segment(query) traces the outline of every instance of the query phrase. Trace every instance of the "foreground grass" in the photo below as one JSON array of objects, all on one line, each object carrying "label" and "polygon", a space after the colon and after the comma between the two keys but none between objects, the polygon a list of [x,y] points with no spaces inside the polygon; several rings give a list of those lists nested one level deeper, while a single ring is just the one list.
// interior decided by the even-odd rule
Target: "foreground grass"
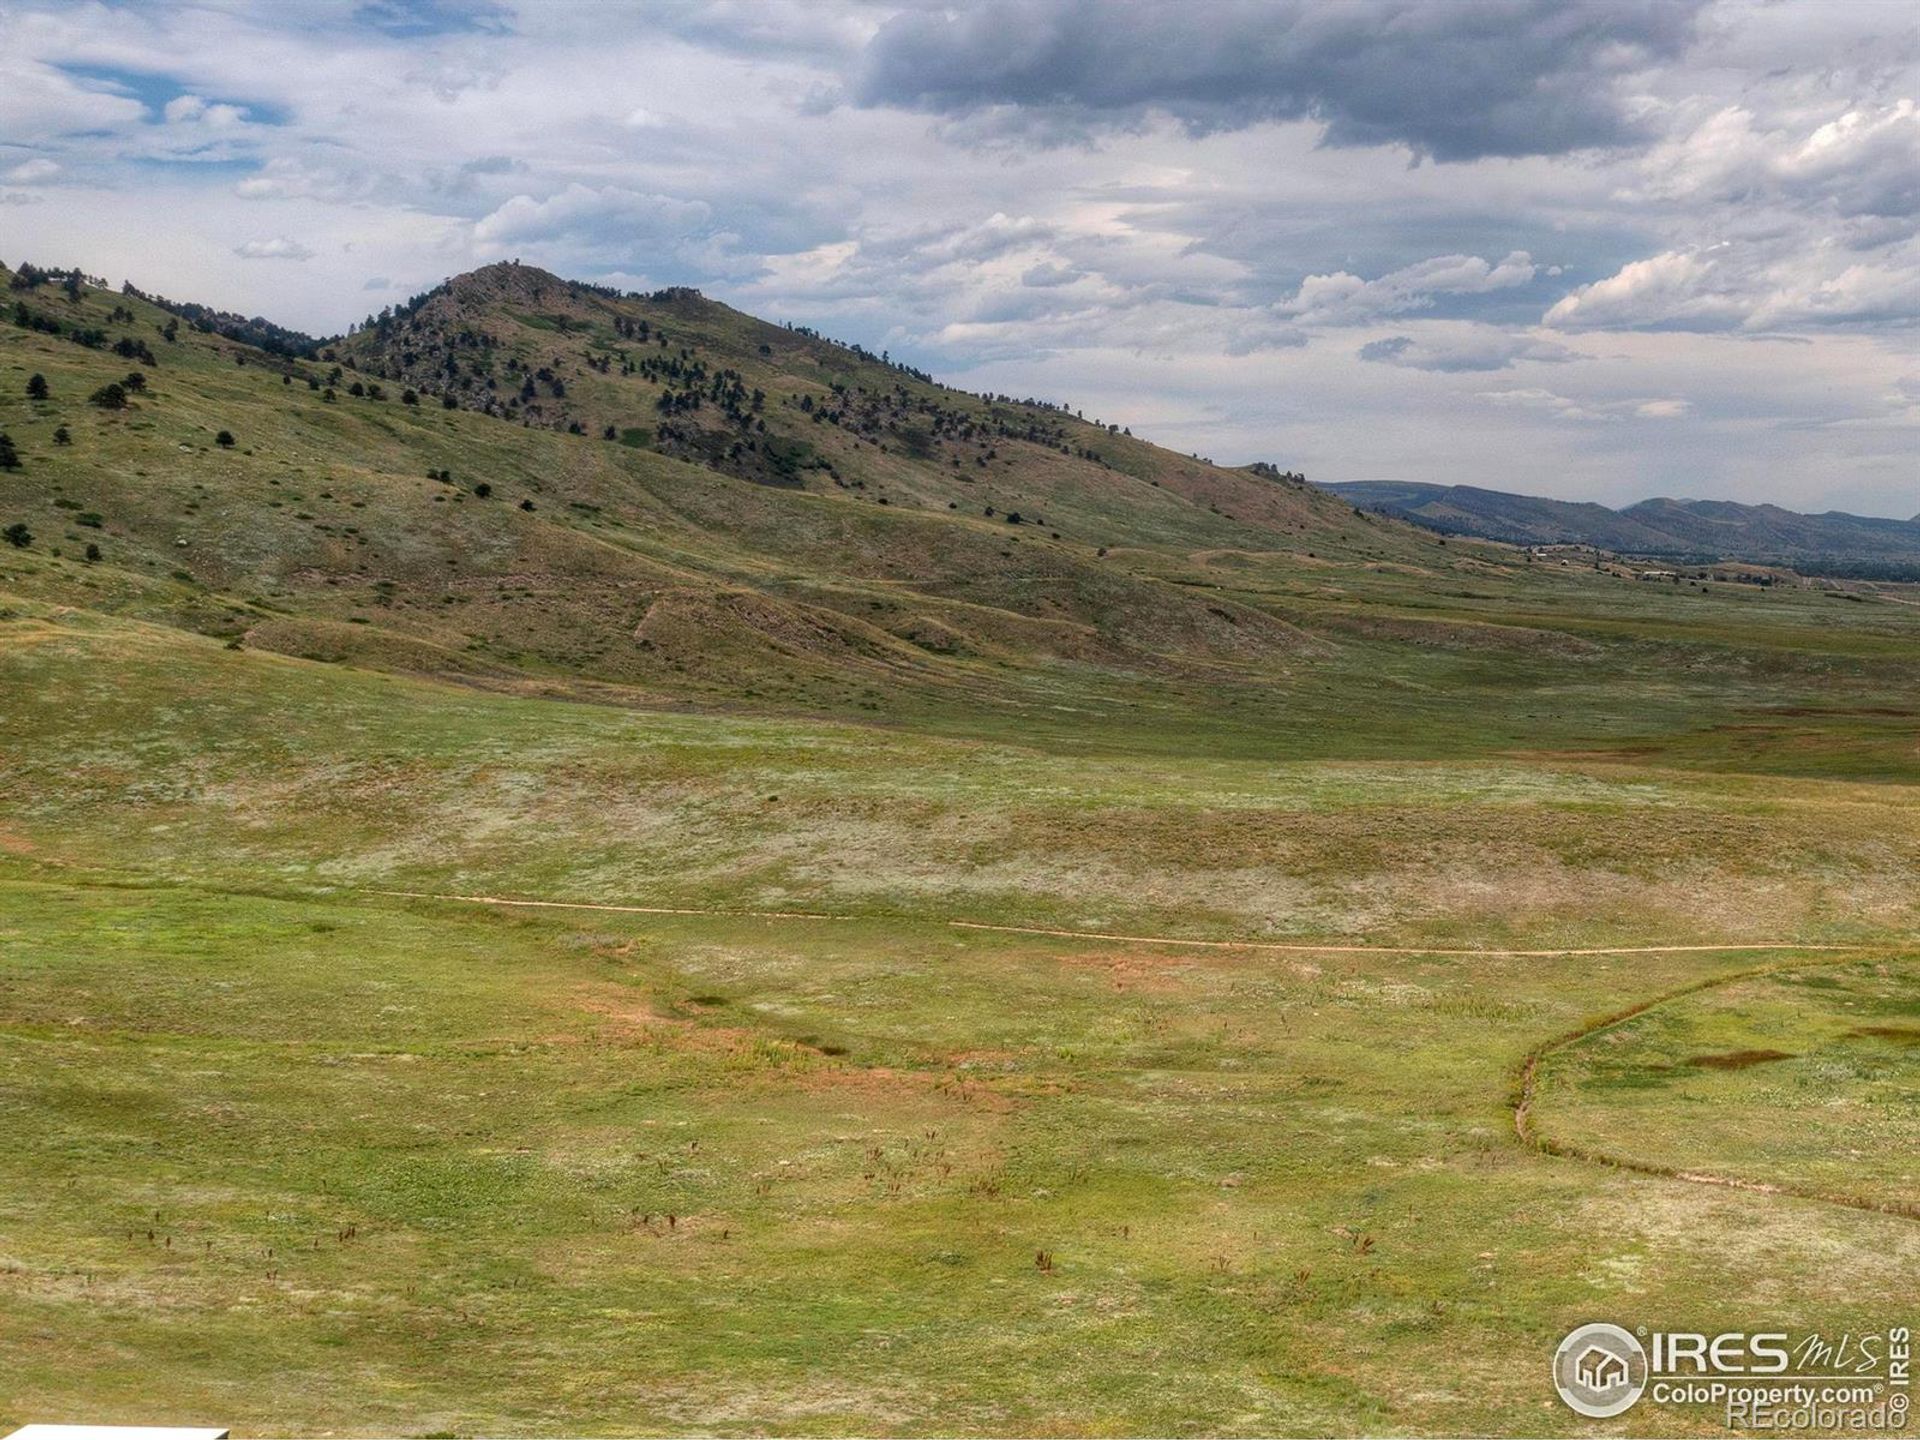
[{"label": "foreground grass", "polygon": [[[1564,1160],[1517,1143],[1510,1108],[1516,1067],[1536,1047],[1635,1001],[1752,969],[1737,952],[1569,957],[1289,954],[956,931],[947,918],[1185,935],[1451,947],[1860,942],[1868,961],[1698,993],[1555,1056],[1540,1079],[1539,1127],[1645,1163],[1826,1186],[1843,1170],[1882,1195],[1912,1197],[1911,1046],[1851,1029],[1908,1025],[1919,810],[1899,774],[1769,776],[1643,754],[1505,752],[1469,728],[1374,756],[1049,751],[1016,734],[932,739],[897,729],[563,704],[233,651],[180,632],[17,600],[0,626],[0,1130],[0,1420],[197,1416],[269,1432],[1574,1433],[1546,1384],[1546,1356],[1567,1327],[1598,1315],[1706,1330],[1751,1323],[1757,1296],[1783,1321],[1839,1330],[1884,1323],[1888,1280],[1920,1259],[1910,1219]],[[833,913],[831,921],[507,910],[378,896],[383,888]],[[1745,1069],[1685,1064],[1687,1057],[1768,1047],[1796,1058]],[[1852,718],[1792,720],[1843,752]],[[1644,1427],[1687,1427],[1684,1412],[1649,1412]]]},{"label": "foreground grass", "polygon": [[1542,1108],[1552,1116],[1546,1138],[1572,1134],[1584,1148],[1650,1167],[1704,1172],[1737,1184],[1790,1186],[1864,1206],[1885,1206],[1920,1215],[1920,1109],[1912,1084],[1913,1048],[1920,1043],[1920,1002],[1913,956],[1896,954],[1809,966],[1782,965],[1768,973],[1677,998],[1553,1053],[1544,1067]]},{"label": "foreground grass", "polygon": [[1738,964],[1717,954],[1570,960],[1291,958],[964,935],[902,922],[791,923],[507,913],[427,903],[296,900],[16,881],[3,886],[7,975],[0,1097],[12,1143],[0,1161],[0,1346],[10,1358],[4,1417],[206,1415],[251,1431],[972,1431],[1307,1433],[1344,1430],[1572,1432],[1544,1394],[1544,1359],[1559,1333],[1598,1307],[1675,1324],[1731,1318],[1732,1294],[1782,1293],[1825,1326],[1882,1322],[1880,1276],[1920,1253],[1911,1222],[1568,1164],[1512,1144],[1506,1102],[1512,1068],[1529,1044],[1634,989],[1660,989]]},{"label": "foreground grass", "polygon": [[[0,1420],[204,1418],[255,1433],[1574,1433],[1546,1384],[1551,1347],[1574,1322],[1865,1330],[1920,1255],[1913,1221],[1786,1194],[1686,1182],[1683,1169],[1823,1195],[1844,1182],[1891,1204],[1915,1200],[1911,996],[1920,913],[1920,609],[1861,592],[1635,580],[1627,567],[1549,565],[1360,516],[1321,492],[1183,458],[1075,421],[1024,439],[996,428],[1013,415],[695,301],[664,302],[651,321],[765,389],[768,428],[816,456],[799,489],[754,484],[603,433],[654,413],[656,386],[584,363],[617,350],[601,306],[566,294],[465,312],[505,356],[561,366],[585,434],[363,395],[338,378],[183,329],[143,302],[41,289],[32,308],[157,347],[129,409],[85,402],[126,360],[28,327],[0,325],[0,417],[24,463],[0,476],[0,520],[35,537],[0,557]],[[1405,947],[1397,953],[1283,952],[958,929],[953,921],[1168,937]],[[878,393],[996,426],[925,447],[865,415]],[[497,909],[383,894],[397,890],[687,908],[685,916]],[[1542,1140],[1620,1162],[1588,1165],[1519,1142],[1511,1108],[1523,1059],[1576,1032],[1535,1067],[1531,1121]],[[1867,947],[1752,974],[1759,942]],[[1716,947],[1645,954],[1489,954],[1646,945]],[[813,418],[851,382],[851,428]],[[1649,1410],[1635,1427],[1683,1430],[1707,1418]]]}]

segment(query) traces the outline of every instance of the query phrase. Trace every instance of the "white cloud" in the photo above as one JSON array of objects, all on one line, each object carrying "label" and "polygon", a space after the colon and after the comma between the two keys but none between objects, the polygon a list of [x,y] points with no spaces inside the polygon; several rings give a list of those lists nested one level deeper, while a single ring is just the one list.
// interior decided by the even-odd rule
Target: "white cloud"
[{"label": "white cloud", "polygon": [[50,140],[73,134],[137,122],[145,116],[144,107],[133,98],[82,85],[66,74],[17,53],[6,55],[5,30],[0,28],[0,134],[16,142],[35,136]]},{"label": "white cloud", "polygon": [[28,185],[45,183],[59,173],[61,168],[58,163],[43,157],[26,161],[7,170],[0,178],[10,183]]},{"label": "white cloud", "polygon": [[172,125],[202,124],[211,128],[223,128],[242,123],[247,117],[243,107],[227,103],[210,102],[200,95],[184,94],[168,102],[163,111],[165,120]]},{"label": "white cloud", "polygon": [[357,167],[316,163],[303,158],[276,156],[266,162],[258,173],[238,182],[233,192],[246,200],[272,200],[307,198],[339,203],[371,197],[377,183],[370,173]]},{"label": "white cloud", "polygon": [[1531,283],[1537,271],[1527,251],[1513,251],[1496,264],[1475,256],[1456,254],[1435,257],[1367,281],[1345,271],[1307,276],[1293,296],[1277,304],[1276,311],[1309,325],[1361,324],[1384,315],[1398,314],[1430,307],[1437,296],[1483,294]]},{"label": "white cloud", "polygon": [[283,260],[304,261],[312,258],[315,252],[294,239],[283,237],[250,240],[234,248],[232,253],[241,259],[254,260]]},{"label": "white cloud", "polygon": [[1558,419],[1577,420],[1607,419],[1604,413],[1587,407],[1572,399],[1542,388],[1528,387],[1478,392],[1478,398],[1491,405],[1506,408],[1543,411]]},{"label": "white cloud", "polygon": [[1403,334],[1370,341],[1356,352],[1361,360],[1408,369],[1450,373],[1503,370],[1524,362],[1562,364],[1580,358],[1575,351],[1555,340],[1507,331],[1489,324],[1452,327],[1417,337]]},{"label": "white cloud", "polygon": [[1677,320],[1708,320],[1730,322],[1739,319],[1740,308],[1726,297],[1715,295],[1710,285],[1715,263],[1711,258],[1674,251],[1629,263],[1607,279],[1582,287],[1559,300],[1545,313],[1544,324],[1560,328],[1627,327]]},{"label": "white cloud", "polygon": [[1854,260],[1849,252],[1832,244],[1806,249],[1779,240],[1725,242],[1710,254],[1668,252],[1623,266],[1615,275],[1574,291],[1547,310],[1543,323],[1562,329],[1620,329],[1650,327],[1763,330],[1856,323],[1897,322],[1920,317],[1920,241],[1884,250],[1876,260]]},{"label": "white cloud", "polygon": [[1756,328],[1881,321],[1904,322],[1920,316],[1920,246],[1910,245],[1898,257],[1890,256],[1882,263],[1853,263],[1832,273],[1825,267],[1811,275],[1789,276],[1785,284],[1766,295],[1755,308],[1749,323]]},{"label": "white cloud", "polygon": [[1711,107],[1682,104],[1672,133],[1629,168],[1611,199],[1643,210],[1666,241],[1655,252],[1567,295],[1547,311],[1546,324],[1579,329],[1673,328],[1766,330],[1888,325],[1920,319],[1920,109],[1912,97],[1920,77],[1910,74],[1894,82],[1908,93],[1838,104],[1789,80],[1753,86],[1739,102]]},{"label": "white cloud", "polygon": [[1850,107],[1808,131],[1782,125],[1769,128],[1746,105],[1725,106],[1694,128],[1655,147],[1645,159],[1640,190],[1659,199],[1751,205],[1758,199],[1831,206],[1838,216],[1912,216],[1920,212],[1920,108],[1907,96],[1888,104]]},{"label": "white cloud", "polygon": [[474,240],[488,250],[523,243],[572,239],[601,247],[624,248],[651,240],[689,235],[707,227],[712,217],[711,207],[702,201],[681,199],[614,186],[594,187],[573,183],[542,201],[524,193],[512,197],[474,225]]},{"label": "white cloud", "polygon": [[1477,399],[1498,407],[1541,412],[1557,420],[1592,422],[1607,422],[1633,418],[1665,420],[1684,418],[1693,412],[1692,402],[1681,398],[1664,398],[1617,400],[1585,400],[1572,398],[1541,388],[1516,388],[1478,392]]},{"label": "white cloud", "polygon": [[1068,265],[1048,261],[1036,264],[1022,273],[1021,282],[1025,287],[1048,288],[1071,284],[1083,277],[1084,273],[1076,268]]}]

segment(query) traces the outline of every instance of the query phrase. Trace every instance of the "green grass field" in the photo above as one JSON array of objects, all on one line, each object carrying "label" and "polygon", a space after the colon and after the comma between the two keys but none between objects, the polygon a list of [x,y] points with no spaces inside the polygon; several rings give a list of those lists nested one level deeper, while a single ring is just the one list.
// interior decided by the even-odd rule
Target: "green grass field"
[{"label": "green grass field", "polygon": [[[1536,1108],[1541,1132],[1646,1164],[1912,1202],[1914,964],[1916,815],[1911,786],[1574,756],[1461,755],[1319,762],[1085,754],[767,718],[667,715],[478,693],[225,648],[196,636],[21,606],[0,631],[7,694],[4,921],[0,1312],[7,1417],[209,1415],[245,1431],[1318,1432],[1572,1433],[1541,1362],[1566,1327],[1602,1311],[1714,1326],[1758,1293],[1822,1328],[1881,1322],[1889,1271],[1920,1259],[1915,1222],[1807,1198],[1717,1188],[1544,1153],[1514,1138],[1513,1076],[1533,1046],[1644,997],[1791,958],[1722,951],[1546,958],[1418,951],[1786,941],[1867,945],[1807,971],[1700,992],[1548,1059]],[[951,918],[1043,928],[1412,947],[1409,955],[1201,948],[954,929]],[[724,910],[812,909],[830,920],[509,909],[374,894],[400,889]],[[1685,1059],[1765,1048],[1793,1060],[1718,1070]]]},{"label": "green grass field", "polygon": [[[0,479],[0,515],[37,533],[0,564],[0,1420],[207,1421],[247,1434],[1589,1434],[1548,1383],[1559,1336],[1595,1317],[1674,1328],[1884,1326],[1919,1262],[1920,609],[1869,590],[1651,583],[1417,534],[1287,490],[1260,519],[1251,479],[1115,440],[1111,481],[1044,446],[1027,475],[1066,523],[1059,542],[947,515],[938,468],[825,433],[845,477],[894,484],[900,504],[753,484],[649,449],[453,411],[318,402],[213,337],[184,337],[132,413],[17,400],[29,369],[80,395],[125,363],[42,334],[0,328],[0,416],[28,463]],[[756,331],[722,316],[701,343],[757,366]],[[822,395],[810,349],[751,377]],[[1642,1409],[1634,1433],[1716,1429],[1708,1412]],[[596,380],[573,388],[596,425],[630,417]],[[519,318],[514,344],[572,333]],[[242,454],[195,438],[228,424]]]}]

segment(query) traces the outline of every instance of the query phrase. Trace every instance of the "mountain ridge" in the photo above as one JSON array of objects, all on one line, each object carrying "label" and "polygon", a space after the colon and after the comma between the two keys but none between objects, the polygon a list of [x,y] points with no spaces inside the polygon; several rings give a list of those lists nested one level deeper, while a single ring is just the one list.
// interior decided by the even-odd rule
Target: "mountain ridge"
[{"label": "mountain ridge", "polygon": [[1910,520],[1853,515],[1836,509],[1810,515],[1770,504],[1654,497],[1617,509],[1594,502],[1563,501],[1471,486],[1405,482],[1324,482],[1321,487],[1362,508],[1440,531],[1517,544],[1582,543],[1621,553],[1703,561],[1726,560],[1785,564],[1827,572],[1864,574],[1874,566],[1920,570],[1920,515]]},{"label": "mountain ridge", "polygon": [[[1384,743],[1440,721],[1487,728],[1461,708],[1490,682],[1529,689],[1548,673],[1578,687],[1609,666],[1640,663],[1600,611],[1667,607],[1622,567],[1540,567],[1508,548],[1445,536],[1378,514],[1267,462],[1233,469],[1167,450],[1059,405],[957,391],[864,350],[756,319],[686,290],[624,295],[519,266],[463,275],[311,352],[267,323],[117,292],[70,273],[1,270],[14,323],[0,323],[1,415],[11,463],[0,465],[0,589],[10,601],[165,626],[263,655],[428,677],[475,688],[639,708],[701,708],[888,724],[941,733],[1135,749],[1190,744],[1197,733],[1237,754]],[[1502,718],[1496,741],[1537,740],[1536,714]]]},{"label": "mountain ridge", "polygon": [[[11,583],[48,598],[192,629],[252,650],[429,674],[488,687],[538,685],[642,704],[710,703],[832,714],[1074,711],[1089,695],[1112,708],[1130,691],[1230,696],[1282,685],[1350,642],[1308,629],[1290,591],[1327,568],[1482,564],[1399,523],[1375,519],[1271,465],[1233,470],[1172,452],[1056,405],[960,392],[863,350],[762,321],[685,290],[627,295],[506,264],[459,276],[344,336],[309,344],[265,322],[105,287],[73,272],[2,268],[13,324],[0,323],[0,365],[19,376],[0,395],[0,427],[17,447],[17,468],[0,468],[0,528],[18,526],[19,543],[0,551]],[[1279,587],[1243,584],[1248,567],[1280,573]]]}]

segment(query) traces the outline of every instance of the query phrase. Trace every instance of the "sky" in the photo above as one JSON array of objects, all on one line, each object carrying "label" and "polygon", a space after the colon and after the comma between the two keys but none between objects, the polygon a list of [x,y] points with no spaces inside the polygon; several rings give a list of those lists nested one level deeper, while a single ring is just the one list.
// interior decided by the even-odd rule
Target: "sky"
[{"label": "sky", "polygon": [[660,0],[654,4],[392,0],[37,5],[0,0],[0,260],[63,266],[325,335],[478,264],[509,258],[628,289],[690,284],[741,309],[886,351],[963,388],[1048,398],[1223,464],[1264,459],[1316,479],[1460,482],[1616,505],[1662,494],[1910,517],[1920,511],[1920,6],[1905,0],[1344,0],[980,0],[953,6],[855,0]]}]

